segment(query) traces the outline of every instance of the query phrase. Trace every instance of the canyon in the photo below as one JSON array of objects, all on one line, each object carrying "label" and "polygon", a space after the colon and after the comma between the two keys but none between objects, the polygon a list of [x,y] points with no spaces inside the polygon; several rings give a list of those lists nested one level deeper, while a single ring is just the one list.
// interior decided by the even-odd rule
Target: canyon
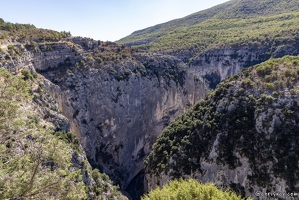
[{"label": "canyon", "polygon": [[[85,38],[69,38],[64,41],[49,43],[45,43],[37,41],[32,45],[28,45],[29,41],[8,41],[6,45],[13,45],[22,52],[18,57],[4,60],[1,66],[16,74],[23,69],[29,69],[32,73],[37,72],[45,78],[39,83],[57,102],[61,112],[70,122],[70,130],[79,137],[83,148],[91,165],[109,175],[115,184],[135,198],[148,191],[147,183],[144,178],[144,160],[151,151],[152,147],[158,136],[173,119],[183,113],[200,99],[204,98],[207,92],[225,78],[237,73],[243,69],[257,63],[267,60],[271,55],[265,55],[268,48],[264,47],[238,50],[238,48],[226,48],[210,50],[195,58],[189,65],[174,56],[134,51],[131,56],[116,62],[111,62],[101,66],[95,61],[88,61],[88,54],[100,46],[100,42]],[[275,51],[275,55],[283,56],[286,51]],[[298,54],[297,49],[293,48],[292,54]],[[1,57],[9,55],[9,51]]]},{"label": "canyon", "polygon": [[[224,189],[229,188],[244,196],[253,196],[255,191],[277,191],[285,192],[298,189],[298,185],[289,172],[297,176],[296,166],[282,165],[283,161],[290,163],[298,161],[293,151],[297,151],[294,143],[288,140],[284,145],[283,140],[289,135],[297,140],[296,136],[298,112],[297,107],[298,83],[297,58],[291,56],[299,55],[298,16],[298,3],[294,0],[286,2],[267,0],[255,1],[247,0],[233,0],[209,9],[178,19],[134,32],[130,35],[116,42],[105,42],[82,37],[73,37],[68,33],[36,28],[32,25],[12,24],[0,20],[1,30],[0,68],[4,68],[16,76],[23,75],[25,79],[32,79],[35,85],[32,92],[34,104],[41,118],[45,118],[52,123],[55,131],[70,131],[79,138],[84,155],[72,158],[79,170],[81,161],[88,160],[88,166],[107,174],[113,182],[129,199],[138,200],[141,195],[166,184],[169,180],[182,177],[187,178],[191,177],[203,182],[212,182]],[[93,181],[86,171],[84,184],[91,186]],[[250,135],[242,131],[244,127],[248,128]],[[235,122],[242,123],[241,127],[235,127]],[[291,157],[285,152],[292,152]],[[263,158],[269,162],[262,163]]]}]

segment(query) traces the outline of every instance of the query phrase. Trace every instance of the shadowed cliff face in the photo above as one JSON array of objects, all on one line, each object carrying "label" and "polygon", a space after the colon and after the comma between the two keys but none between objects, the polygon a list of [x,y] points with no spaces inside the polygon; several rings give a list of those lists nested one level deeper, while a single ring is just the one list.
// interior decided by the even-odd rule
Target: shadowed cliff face
[{"label": "shadowed cliff face", "polygon": [[[273,49],[269,46],[255,46],[233,47],[227,47],[211,49],[204,52],[200,55],[193,58],[190,64],[190,69],[197,75],[204,78],[207,82],[209,88],[215,88],[218,83],[231,76],[238,73],[243,69],[265,61],[272,57],[273,58],[279,58],[285,55],[298,55],[299,51],[298,52],[299,41],[296,41],[296,43],[288,45],[280,46]],[[270,54],[270,48],[272,52]]]},{"label": "shadowed cliff face", "polygon": [[122,63],[104,66],[99,69],[87,69],[68,66],[62,66],[44,71],[43,75],[60,87],[48,88],[57,99],[61,110],[71,121],[71,130],[81,137],[81,142],[92,165],[99,168],[110,176],[122,189],[126,189],[130,183],[144,168],[143,163],[145,157],[150,153],[152,144],[155,142],[156,138],[162,131],[177,115],[181,114],[205,94],[204,84],[192,74],[182,62],[173,57],[157,55],[149,56],[136,55],[134,60],[127,60]]}]

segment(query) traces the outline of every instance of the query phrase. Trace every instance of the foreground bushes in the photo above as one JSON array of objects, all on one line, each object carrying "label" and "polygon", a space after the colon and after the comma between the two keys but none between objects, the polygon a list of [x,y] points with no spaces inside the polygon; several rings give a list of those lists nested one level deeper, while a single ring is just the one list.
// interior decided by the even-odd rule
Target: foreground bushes
[{"label": "foreground bushes", "polygon": [[227,200],[225,199],[234,200],[238,200],[242,199],[241,197],[232,192],[228,191],[223,191],[219,189],[214,185],[210,183],[204,185],[193,179],[186,180],[177,180],[171,181],[166,185],[162,189],[158,188],[152,191],[148,194],[143,196],[142,200],[188,200],[192,199],[195,200],[205,200],[215,199]]}]

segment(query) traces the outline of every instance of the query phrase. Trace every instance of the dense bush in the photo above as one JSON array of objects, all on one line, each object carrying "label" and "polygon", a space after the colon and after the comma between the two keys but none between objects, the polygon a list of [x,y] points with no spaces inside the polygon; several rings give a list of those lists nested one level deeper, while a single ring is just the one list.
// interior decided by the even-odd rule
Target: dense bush
[{"label": "dense bush", "polygon": [[223,191],[219,189],[214,185],[210,183],[202,184],[197,181],[193,179],[186,180],[175,180],[171,181],[166,185],[162,189],[158,188],[152,191],[148,194],[143,196],[142,200],[194,200],[210,200],[214,199],[229,200],[239,200],[244,199],[232,192],[230,191]]},{"label": "dense bush", "polygon": [[23,78],[25,81],[28,80],[33,80],[34,77],[33,76],[30,71],[31,70],[25,69],[24,68],[21,72],[23,76]]}]

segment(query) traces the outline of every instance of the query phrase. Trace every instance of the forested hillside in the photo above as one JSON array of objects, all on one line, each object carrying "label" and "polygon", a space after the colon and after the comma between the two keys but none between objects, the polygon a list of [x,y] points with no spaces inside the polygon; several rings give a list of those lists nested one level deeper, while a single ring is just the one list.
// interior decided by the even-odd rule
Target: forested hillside
[{"label": "forested hillside", "polygon": [[59,40],[71,36],[71,33],[66,31],[60,32],[55,31],[47,29],[39,29],[34,26],[35,25],[29,24],[22,24],[6,22],[1,18],[0,19],[0,40],[10,39],[14,39],[18,38],[24,40],[28,39],[39,40],[48,41]]},{"label": "forested hillside", "polygon": [[137,31],[116,42],[122,44],[126,44],[146,49],[157,52],[161,52],[176,55],[188,62],[193,58],[210,49],[225,47],[245,48],[248,46],[269,46],[269,56],[276,49],[284,45],[298,42],[298,34],[299,26],[298,13],[299,9],[297,1],[293,0],[288,1],[272,0],[257,1],[253,0],[231,0],[231,1],[191,15],[162,24],[157,25],[143,30]]},{"label": "forested hillside", "polygon": [[[228,187],[242,194],[253,195],[251,192],[265,188],[271,191],[279,185],[285,183],[285,192],[298,190],[299,169],[297,164],[299,160],[299,149],[297,143],[298,139],[299,121],[298,97],[299,93],[299,57],[286,56],[281,59],[272,59],[243,71],[239,74],[232,76],[221,83],[202,100],[184,114],[173,121],[158,138],[145,162],[147,171],[150,177],[160,177],[166,174],[170,179],[187,176],[197,178],[202,181],[213,181],[223,186]],[[221,179],[221,173],[225,174]]]}]

